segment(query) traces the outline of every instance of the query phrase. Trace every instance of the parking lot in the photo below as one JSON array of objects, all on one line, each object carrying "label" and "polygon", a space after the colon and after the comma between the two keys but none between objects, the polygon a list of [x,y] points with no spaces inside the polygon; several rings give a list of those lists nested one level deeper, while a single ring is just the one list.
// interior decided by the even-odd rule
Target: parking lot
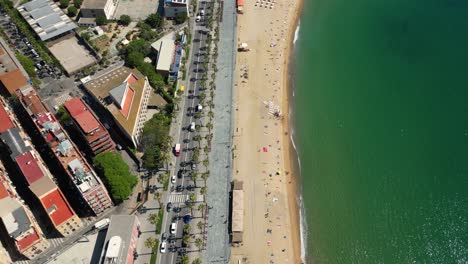
[{"label": "parking lot", "polygon": [[34,61],[37,76],[41,79],[48,77],[55,79],[61,78],[62,74],[60,70],[52,65],[48,65],[40,56],[36,50],[31,45],[24,34],[18,30],[17,26],[11,21],[8,15],[4,12],[0,10],[0,25],[3,29],[8,38],[9,42],[14,45],[14,50],[18,51],[24,55],[30,58]]},{"label": "parking lot", "polygon": [[117,9],[114,15],[114,18],[118,19],[121,15],[125,14],[130,16],[133,20],[137,21],[145,19],[149,14],[156,13],[159,4],[159,0],[120,0],[119,5],[118,3]]}]

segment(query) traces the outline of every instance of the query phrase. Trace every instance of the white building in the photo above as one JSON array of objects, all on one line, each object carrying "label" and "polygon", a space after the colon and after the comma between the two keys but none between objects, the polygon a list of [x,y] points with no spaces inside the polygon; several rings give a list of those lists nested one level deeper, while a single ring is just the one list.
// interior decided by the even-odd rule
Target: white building
[{"label": "white building", "polygon": [[86,18],[95,18],[100,15],[104,16],[108,19],[112,19],[115,12],[119,0],[84,0],[83,5],[82,3],[80,14],[81,12],[81,17]]}]

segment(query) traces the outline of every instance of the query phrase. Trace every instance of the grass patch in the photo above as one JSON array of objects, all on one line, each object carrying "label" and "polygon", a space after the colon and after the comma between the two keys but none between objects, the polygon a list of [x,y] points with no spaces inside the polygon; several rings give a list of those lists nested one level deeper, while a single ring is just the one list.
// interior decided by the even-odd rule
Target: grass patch
[{"label": "grass patch", "polygon": [[157,234],[161,234],[162,226],[163,223],[164,209],[160,209],[158,213],[158,221],[155,226],[155,233]]},{"label": "grass patch", "polygon": [[102,51],[106,49],[109,43],[109,37],[107,35],[103,35],[91,40],[91,41],[93,45],[94,46],[98,48],[96,49]]},{"label": "grass patch", "polygon": [[156,240],[156,244],[154,248],[153,249],[150,260],[150,264],[155,264],[156,262],[157,256],[159,245],[159,240]]}]

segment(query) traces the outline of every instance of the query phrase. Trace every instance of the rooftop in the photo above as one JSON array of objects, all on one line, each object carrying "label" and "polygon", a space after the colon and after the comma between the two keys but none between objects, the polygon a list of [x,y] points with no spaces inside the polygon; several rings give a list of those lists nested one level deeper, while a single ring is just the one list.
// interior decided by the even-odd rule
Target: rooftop
[{"label": "rooftop", "polygon": [[175,49],[174,36],[174,32],[163,37],[150,45],[150,46],[158,52],[157,58],[156,69],[159,70],[170,71],[174,58]]},{"label": "rooftop", "polygon": [[[143,95],[146,79],[137,69],[132,69],[125,67],[120,67],[98,78],[88,82],[85,85],[88,91],[101,101],[104,101],[111,96],[110,91],[120,86],[124,87],[128,87],[122,105],[117,105],[114,100],[106,106],[107,108],[117,121],[129,135],[135,134],[136,124]],[[122,86],[126,81],[128,85]]]},{"label": "rooftop", "polygon": [[14,56],[11,50],[6,50],[10,48],[3,46],[7,44],[2,40],[0,38],[0,80],[11,95],[19,89],[27,84],[27,80],[21,71],[18,67],[16,59],[11,56]]},{"label": "rooftop", "polygon": [[30,150],[31,150],[31,147],[26,145],[22,138],[20,134],[20,130],[16,127],[14,127],[0,134],[0,137],[5,143],[9,148],[11,152],[10,156],[15,160],[17,156]]},{"label": "rooftop", "polygon": [[133,227],[138,220],[135,215],[112,215],[110,219],[110,225],[109,225],[104,244],[104,248],[102,256],[103,259],[107,259],[109,258],[113,259],[117,258],[118,259],[115,263],[125,263],[126,261],[127,254],[123,254],[124,259],[120,259],[118,252],[127,252],[132,238],[133,231]]},{"label": "rooftop", "polygon": [[0,133],[2,133],[9,129],[13,128],[14,126],[8,114],[3,106],[0,106]]},{"label": "rooftop", "polygon": [[19,202],[14,199],[10,197],[5,198],[0,200],[0,215],[7,230],[7,231],[11,237],[16,238],[22,234],[30,229],[31,223],[24,209]]},{"label": "rooftop", "polygon": [[[45,208],[52,221],[55,226],[58,226],[72,217],[73,217],[74,213],[61,192],[49,178],[44,177],[44,179],[48,179],[50,182],[44,184],[51,186],[52,184],[55,186],[55,190],[49,192],[40,198],[41,202]],[[44,189],[48,189],[48,187],[44,185]],[[33,189],[32,185],[30,189]]]},{"label": "rooftop", "polygon": [[21,6],[17,7],[18,10],[25,19],[39,36],[41,40],[45,41],[55,37],[72,30],[77,27],[71,20],[68,16],[64,14],[58,6],[51,0],[35,0],[25,4]]},{"label": "rooftop", "polygon": [[108,1],[109,0],[84,0],[82,5],[81,8],[96,9],[103,9]]},{"label": "rooftop", "polygon": [[87,106],[77,97],[76,97],[64,103],[65,107],[72,117],[73,117],[84,133],[89,133],[100,128],[100,124],[96,118],[89,110]]},{"label": "rooftop", "polygon": [[15,160],[16,160],[18,166],[29,184],[30,185],[42,178],[43,178],[44,174],[39,166],[37,159],[33,156],[32,151],[28,151],[26,152],[21,154],[17,156]]}]

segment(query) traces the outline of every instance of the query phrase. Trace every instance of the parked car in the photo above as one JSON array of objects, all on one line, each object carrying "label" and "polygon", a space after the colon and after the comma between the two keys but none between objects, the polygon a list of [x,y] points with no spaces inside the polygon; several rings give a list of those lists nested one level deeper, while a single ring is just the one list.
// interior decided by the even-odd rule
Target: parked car
[{"label": "parked car", "polygon": [[177,224],[178,223],[175,222],[171,223],[171,225],[170,230],[171,234],[176,234],[177,228]]},{"label": "parked car", "polygon": [[168,202],[166,206],[167,212],[170,212],[172,208],[172,203],[170,202]]},{"label": "parked car", "polygon": [[167,248],[167,242],[163,241],[160,246],[160,251],[161,253],[165,253]]},{"label": "parked car", "polygon": [[175,184],[176,182],[176,177],[177,176],[173,175],[171,177],[171,183]]}]

